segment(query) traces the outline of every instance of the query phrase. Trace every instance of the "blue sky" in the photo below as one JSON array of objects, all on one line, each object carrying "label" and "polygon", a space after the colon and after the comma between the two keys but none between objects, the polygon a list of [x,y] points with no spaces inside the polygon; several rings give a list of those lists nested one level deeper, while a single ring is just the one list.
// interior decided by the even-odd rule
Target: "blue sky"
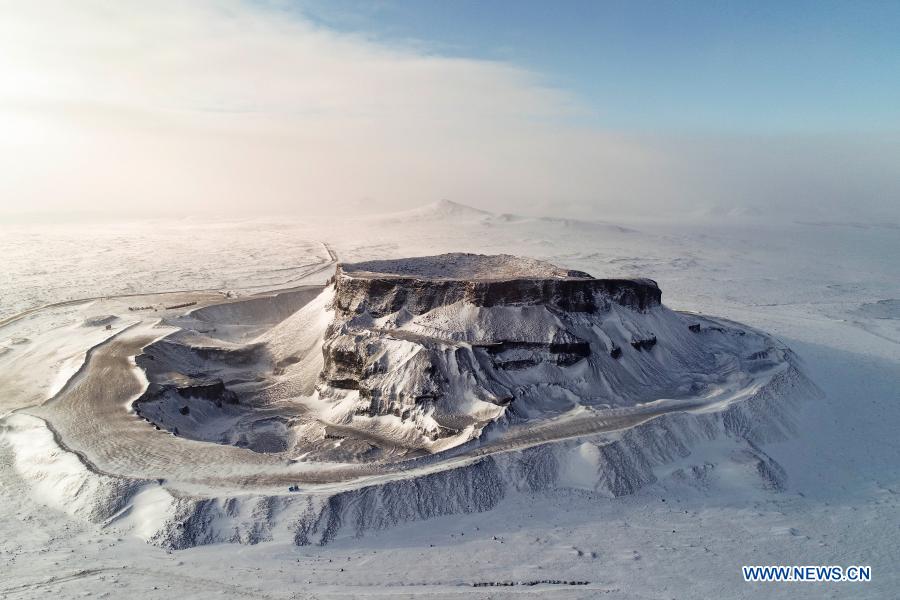
[{"label": "blue sky", "polygon": [[900,219],[900,2],[642,2],[415,0],[38,0],[7,3],[0,29],[0,161],[15,167],[0,170],[0,215],[84,210],[96,213],[337,213],[407,209],[444,198],[495,211],[609,219],[618,214],[682,217],[711,214],[761,214],[782,220],[787,213],[807,219]]},{"label": "blue sky", "polygon": [[574,92],[587,108],[587,117],[604,128],[655,131],[784,133],[789,132],[880,132],[900,129],[900,2],[764,1],[743,2],[589,1],[380,0],[298,0],[293,6],[325,27],[364,34],[382,42],[411,46],[438,55],[505,61],[538,73],[545,83]]}]

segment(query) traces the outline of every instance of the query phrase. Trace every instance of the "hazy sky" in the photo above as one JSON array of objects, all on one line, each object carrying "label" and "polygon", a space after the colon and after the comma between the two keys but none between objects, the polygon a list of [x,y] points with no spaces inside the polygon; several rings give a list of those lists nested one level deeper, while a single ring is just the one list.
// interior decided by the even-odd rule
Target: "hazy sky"
[{"label": "hazy sky", "polygon": [[630,213],[691,214],[711,209],[861,219],[900,214],[900,2],[528,2],[315,0],[291,2],[246,1],[0,0],[0,217],[26,213],[205,214],[289,213],[295,215],[404,208],[446,198],[488,209],[599,218]]}]

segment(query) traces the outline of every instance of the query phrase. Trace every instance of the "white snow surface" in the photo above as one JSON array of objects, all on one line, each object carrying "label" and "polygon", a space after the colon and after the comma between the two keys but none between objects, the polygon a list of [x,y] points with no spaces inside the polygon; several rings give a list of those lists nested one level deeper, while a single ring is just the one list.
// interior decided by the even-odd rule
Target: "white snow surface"
[{"label": "white snow surface", "polygon": [[559,278],[576,277],[583,274],[575,273],[544,261],[504,254],[498,255],[483,255],[468,253],[447,253],[438,256],[368,261],[341,264],[344,274],[355,277],[364,277],[376,275],[399,276],[407,276],[425,280],[434,279],[479,280],[513,278]]},{"label": "white snow surface", "polygon": [[[1,316],[12,316],[34,305],[117,294],[192,289],[289,287],[328,257],[320,242],[328,242],[342,261],[364,261],[451,252],[528,256],[599,277],[649,277],[659,282],[667,307],[729,318],[774,334],[794,351],[825,396],[798,406],[797,435],[764,445],[765,452],[785,470],[783,489],[773,489],[758,477],[759,461],[728,436],[699,444],[678,460],[654,467],[655,480],[629,496],[607,497],[593,487],[597,445],[575,443],[563,475],[567,489],[514,494],[487,512],[447,515],[337,539],[325,546],[299,546],[280,535],[253,545],[221,543],[173,551],[145,543],[154,531],[144,527],[168,511],[173,498],[150,482],[123,491],[91,473],[35,418],[9,412],[43,403],[62,387],[78,385],[78,366],[92,348],[131,325],[127,320],[98,325],[106,315],[173,318],[191,308],[128,313],[127,306],[141,306],[141,297],[54,306],[0,326],[0,417],[0,596],[9,598],[101,596],[231,598],[461,597],[660,598],[894,598],[899,587],[900,533],[900,354],[895,307],[900,298],[900,242],[894,230],[805,223],[766,223],[761,220],[670,224],[643,222],[620,225],[497,215],[440,202],[414,212],[367,219],[304,221],[103,225],[117,231],[104,252],[84,251],[85,261],[66,258],[88,234],[54,228],[0,236],[0,248],[8,259],[0,269]],[[874,581],[866,584],[745,584],[739,572],[742,564],[871,564]],[[61,485],[80,497],[116,493],[132,498],[127,514],[112,513],[102,522],[83,518],[93,504],[59,503]],[[296,340],[271,334],[288,355],[301,350],[316,353],[315,336]],[[507,587],[471,587],[478,582],[588,581],[587,585],[536,584]],[[132,281],[108,266],[123,264],[132,256],[143,266]],[[235,513],[264,510],[238,498],[230,505]],[[172,252],[170,243],[190,238],[189,252]],[[247,261],[247,255],[269,257],[269,263]],[[234,536],[257,540],[253,532],[235,531]],[[236,252],[215,251],[236,241]]]}]

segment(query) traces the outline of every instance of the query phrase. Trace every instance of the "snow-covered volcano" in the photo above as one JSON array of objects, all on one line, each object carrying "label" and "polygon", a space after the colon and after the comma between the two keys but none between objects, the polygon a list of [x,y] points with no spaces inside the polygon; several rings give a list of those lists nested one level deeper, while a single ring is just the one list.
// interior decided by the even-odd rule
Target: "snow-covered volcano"
[{"label": "snow-covered volcano", "polygon": [[770,488],[783,486],[784,471],[761,450],[762,443],[785,439],[794,431],[793,403],[816,395],[789,351],[768,335],[726,320],[668,310],[656,282],[644,279],[601,279],[532,259],[452,253],[435,256],[339,264],[328,283],[235,298],[206,292],[180,293],[132,304],[106,302],[102,314],[131,316],[133,324],[87,353],[82,366],[49,402],[12,419],[18,470],[37,482],[51,479],[45,458],[28,439],[60,440],[79,454],[59,454],[78,469],[59,467],[67,479],[46,493],[59,505],[95,520],[115,520],[155,543],[180,548],[218,541],[258,541],[287,535],[297,544],[328,543],[346,528],[357,535],[407,521],[491,509],[507,496],[566,488],[588,489],[612,496],[629,494],[656,480],[655,468],[689,455],[695,446],[728,438],[730,450]]},{"label": "snow-covered volcano", "polygon": [[[219,343],[192,330],[167,338],[148,348],[138,360],[153,383],[139,403],[139,411],[157,425],[188,437],[325,460],[371,461],[432,454],[465,444],[522,436],[535,427],[553,427],[552,437],[565,437],[575,421],[582,428],[604,423],[609,411],[677,407],[679,402],[714,404],[753,386],[755,379],[784,362],[783,352],[767,336],[717,320],[674,312],[663,306],[657,283],[644,279],[602,279],[540,261],[512,256],[451,253],[435,256],[339,264],[333,280],[316,297],[276,324],[260,325],[258,336],[237,344],[230,328],[219,325]],[[198,311],[197,315],[216,321],[216,310],[233,314],[235,305]]]}]

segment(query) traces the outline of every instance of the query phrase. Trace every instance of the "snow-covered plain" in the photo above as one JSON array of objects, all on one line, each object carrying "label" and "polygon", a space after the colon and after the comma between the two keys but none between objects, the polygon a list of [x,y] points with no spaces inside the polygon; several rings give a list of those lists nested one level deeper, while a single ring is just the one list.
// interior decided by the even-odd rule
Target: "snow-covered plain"
[{"label": "snow-covered plain", "polygon": [[[898,300],[900,296],[900,238],[895,227],[817,223],[766,223],[753,217],[680,224],[592,222],[495,215],[445,201],[405,213],[350,220],[156,223],[99,226],[81,230],[50,228],[2,235],[0,249],[8,259],[0,271],[0,317],[10,317],[34,305],[120,294],[193,289],[228,289],[239,295],[323,279],[331,273],[315,271],[329,260],[327,243],[343,261],[361,261],[457,251],[528,256],[602,277],[649,277],[658,281],[668,307],[726,317],[774,334],[799,355],[810,378],[826,393],[822,400],[803,404],[798,436],[765,448],[787,471],[784,490],[766,489],[729,439],[717,440],[656,471],[657,481],[631,496],[608,498],[579,487],[580,472],[568,473],[572,490],[513,497],[492,511],[415,522],[318,547],[275,542],[252,545],[217,544],[170,552],[112,529],[103,529],[40,502],[42,490],[19,477],[9,436],[0,445],[0,594],[4,597],[172,597],[348,597],[369,594],[385,597],[475,597],[668,598],[748,597],[891,598],[899,588],[900,530],[900,347]],[[76,371],[88,349],[129,324],[113,322],[111,331],[83,325],[102,304],[88,302],[37,311],[0,327],[0,413],[45,401]],[[872,564],[873,582],[865,584],[745,584],[739,571],[742,564]],[[587,585],[471,587],[482,582],[545,581],[587,581]],[[154,498],[147,494],[137,510],[153,512]],[[36,435],[33,444],[37,453],[49,442]],[[140,297],[120,301],[140,306]]]},{"label": "snow-covered plain", "polygon": [[288,285],[328,255],[316,238],[298,237],[296,227],[272,221],[207,222],[196,219],[183,219],[178,221],[60,224],[41,226],[26,224],[0,224],[0,251],[3,257],[3,267],[0,271],[0,320],[34,306],[103,295],[203,289],[267,289]]}]

